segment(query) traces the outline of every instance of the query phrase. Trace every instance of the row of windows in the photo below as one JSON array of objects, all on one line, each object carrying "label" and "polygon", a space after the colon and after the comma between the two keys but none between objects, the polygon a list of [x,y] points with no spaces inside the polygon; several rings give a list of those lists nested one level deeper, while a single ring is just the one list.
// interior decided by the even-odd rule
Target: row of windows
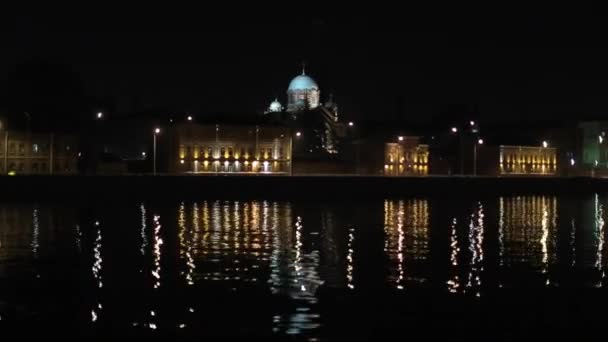
[{"label": "row of windows", "polygon": [[[195,158],[243,158],[247,159],[254,156],[254,149],[250,147],[249,148],[241,147],[240,148],[226,147],[215,148],[211,147],[193,146],[195,147],[181,145],[179,150],[180,158],[183,159],[191,156]],[[259,155],[265,159],[274,158],[274,157],[283,156],[284,152],[283,148],[281,146],[278,150],[278,156],[273,155],[273,148],[259,148]]]},{"label": "row of windows", "polygon": [[[26,150],[25,143],[8,143],[8,154],[15,154],[24,155]],[[30,153],[35,155],[38,154],[43,154],[48,153],[48,144],[42,144],[34,143],[31,147]],[[68,152],[72,151],[71,145],[65,145],[62,150]],[[0,154],[4,154],[4,145],[0,143]]]},{"label": "row of windows", "polygon": [[196,161],[183,166],[183,170],[187,172],[192,172],[196,173],[201,172],[280,172],[287,168],[279,162],[259,162],[255,161],[251,163],[247,161],[243,162],[236,161],[231,163],[227,161],[223,162],[218,161],[210,162],[207,161],[201,162]]}]

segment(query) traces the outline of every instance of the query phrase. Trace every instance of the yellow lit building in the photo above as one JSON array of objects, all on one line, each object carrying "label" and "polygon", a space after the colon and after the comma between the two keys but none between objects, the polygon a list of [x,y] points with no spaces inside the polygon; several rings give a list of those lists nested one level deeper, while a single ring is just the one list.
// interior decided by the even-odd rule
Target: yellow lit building
[{"label": "yellow lit building", "polygon": [[78,141],[76,137],[64,136],[59,136],[52,134],[35,134],[20,132],[6,131],[2,131],[0,135],[0,172],[3,174],[15,174],[20,175],[27,174],[76,174],[78,171]]},{"label": "yellow lit building", "polygon": [[169,140],[169,172],[174,173],[204,174],[209,173],[248,173],[291,174],[291,152],[292,140],[287,128],[278,126],[258,125],[210,125],[189,123],[175,125],[170,128]]},{"label": "yellow lit building", "polygon": [[555,148],[538,146],[510,146],[500,145],[499,168],[500,175],[557,175],[557,154]]},{"label": "yellow lit building", "polygon": [[428,164],[429,150],[428,145],[422,145],[418,143],[418,137],[399,137],[398,142],[385,143],[384,160],[384,174],[391,176],[416,175],[428,175]]}]

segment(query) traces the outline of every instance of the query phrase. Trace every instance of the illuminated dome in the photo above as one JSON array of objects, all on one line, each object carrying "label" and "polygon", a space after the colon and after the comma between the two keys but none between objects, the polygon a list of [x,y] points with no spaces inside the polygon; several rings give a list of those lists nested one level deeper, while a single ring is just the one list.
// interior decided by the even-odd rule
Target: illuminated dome
[{"label": "illuminated dome", "polygon": [[301,75],[294,78],[290,83],[287,92],[288,102],[287,107],[287,111],[294,112],[317,108],[320,103],[320,90],[316,82],[310,77],[306,75],[304,69]]},{"label": "illuminated dome", "polygon": [[270,105],[268,109],[268,112],[280,112],[283,110],[283,106],[282,105],[278,100],[279,99],[275,99]]},{"label": "illuminated dome", "polygon": [[305,90],[319,90],[319,88],[316,82],[310,77],[304,74],[303,74],[296,77],[290,82],[289,86],[288,91]]}]

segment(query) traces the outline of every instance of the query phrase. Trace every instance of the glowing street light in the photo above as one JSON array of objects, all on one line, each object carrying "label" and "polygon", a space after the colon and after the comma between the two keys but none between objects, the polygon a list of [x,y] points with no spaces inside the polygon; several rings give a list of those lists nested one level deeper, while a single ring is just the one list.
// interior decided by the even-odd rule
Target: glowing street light
[{"label": "glowing street light", "polygon": [[602,135],[599,135],[598,138],[600,144],[602,144],[604,139]]},{"label": "glowing street light", "polygon": [[348,126],[351,127],[355,126],[354,125],[354,124],[351,120],[349,123],[348,121]]},{"label": "glowing street light", "polygon": [[98,112],[97,115],[97,119],[102,119],[103,117],[103,113],[102,112]]},{"label": "glowing street light", "polygon": [[475,126],[475,121],[470,121],[470,126]]},{"label": "glowing street light", "polygon": [[153,140],[153,174],[156,175],[156,137],[160,132],[161,131],[158,127],[154,129]]},{"label": "glowing street light", "polygon": [[473,175],[476,176],[477,174],[477,147],[478,145],[482,145],[484,144],[484,140],[480,138],[479,138],[477,142],[477,144],[474,144],[473,149],[474,156],[473,157],[473,164],[474,162],[473,169]]},{"label": "glowing street light", "polygon": [[141,154],[144,159],[146,156],[146,152],[142,152]]},{"label": "glowing street light", "polygon": [[403,141],[404,139],[404,137],[403,136],[399,136],[398,139],[399,141]]},{"label": "glowing street light", "polygon": [[452,133],[457,133],[458,132],[458,128],[456,127],[452,127],[451,130]]},{"label": "glowing street light", "polygon": [[548,146],[548,142],[547,141],[543,141],[542,144],[543,148],[547,148]]},{"label": "glowing street light", "polygon": [[194,118],[190,115],[188,115],[187,118],[188,121],[192,121],[193,119]]},{"label": "glowing street light", "polygon": [[296,137],[300,137],[302,134],[302,133],[298,131],[297,133],[296,131]]}]

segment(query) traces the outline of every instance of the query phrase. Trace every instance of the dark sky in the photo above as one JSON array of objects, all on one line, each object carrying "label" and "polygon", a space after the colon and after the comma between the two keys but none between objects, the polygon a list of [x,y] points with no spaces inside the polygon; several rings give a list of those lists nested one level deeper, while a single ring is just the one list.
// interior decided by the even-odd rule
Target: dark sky
[{"label": "dark sky", "polygon": [[264,109],[276,94],[285,103],[285,92],[290,79],[299,73],[301,61],[306,60],[308,72],[320,85],[323,98],[334,92],[344,118],[383,120],[429,118],[433,115],[451,115],[456,112],[476,111],[487,120],[550,118],[585,115],[608,116],[608,17],[589,11],[583,14],[565,13],[557,15],[492,11],[481,14],[473,12],[390,11],[351,15],[319,10],[308,13],[274,11],[263,14],[221,11],[211,12],[174,11],[147,13],[102,14],[93,9],[79,14],[11,15],[3,20],[1,33],[0,78],[5,83],[14,82],[14,70],[20,65],[37,62],[66,65],[77,73],[87,95],[112,105],[119,111],[161,109],[196,112],[252,112]]}]

